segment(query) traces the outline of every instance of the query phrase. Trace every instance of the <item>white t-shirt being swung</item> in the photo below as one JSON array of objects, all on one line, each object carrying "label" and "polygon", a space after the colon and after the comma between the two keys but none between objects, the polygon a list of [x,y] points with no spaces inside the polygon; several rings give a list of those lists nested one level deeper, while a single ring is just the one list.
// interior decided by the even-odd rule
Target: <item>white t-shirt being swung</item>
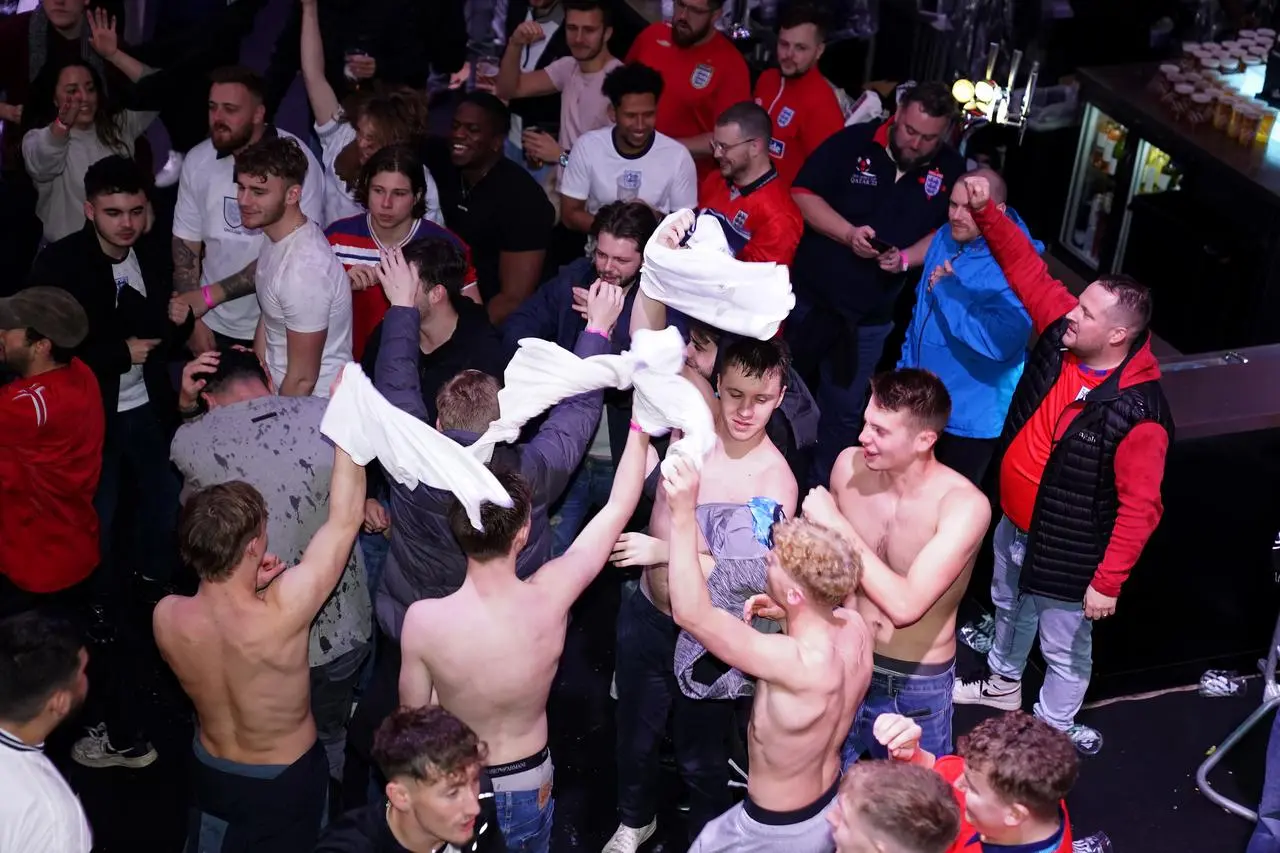
[{"label": "white t-shirt being swung", "polygon": [[92,835],[80,802],[69,786],[40,748],[28,745],[0,729],[0,853],[26,853],[33,850],[42,853],[91,853]]},{"label": "white t-shirt being swung", "polygon": [[309,220],[277,243],[264,237],[256,273],[257,294],[265,332],[267,365],[278,388],[283,383],[288,365],[287,332],[308,333],[327,331],[319,375],[312,395],[327,397],[332,383],[347,362],[352,361],[352,307],[350,282],[321,228]]}]

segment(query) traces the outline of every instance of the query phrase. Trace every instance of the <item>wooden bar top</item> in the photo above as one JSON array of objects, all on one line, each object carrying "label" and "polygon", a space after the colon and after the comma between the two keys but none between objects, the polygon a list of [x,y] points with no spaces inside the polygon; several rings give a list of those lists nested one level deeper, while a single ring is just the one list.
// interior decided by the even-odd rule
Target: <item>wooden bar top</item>
[{"label": "wooden bar top", "polygon": [[1156,64],[1129,65],[1085,68],[1078,71],[1082,101],[1094,104],[1137,135],[1180,160],[1189,161],[1216,172],[1219,179],[1231,181],[1263,203],[1280,207],[1280,141],[1274,133],[1268,145],[1242,146],[1208,125],[1196,129],[1175,121],[1147,86],[1158,71]]}]

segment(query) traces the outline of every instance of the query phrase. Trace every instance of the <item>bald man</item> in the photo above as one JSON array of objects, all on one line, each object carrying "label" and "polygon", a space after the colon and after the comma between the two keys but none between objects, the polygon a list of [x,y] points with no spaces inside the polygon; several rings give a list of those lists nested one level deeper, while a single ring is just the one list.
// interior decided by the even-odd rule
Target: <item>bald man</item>
[{"label": "bald man", "polygon": [[[927,251],[917,287],[914,313],[906,334],[898,367],[923,368],[939,376],[952,398],[951,416],[935,447],[936,458],[980,487],[1003,427],[1009,405],[1021,375],[1032,326],[1030,317],[1008,284],[979,231],[968,206],[967,182],[958,180],[951,194],[947,225],[937,231]],[[1031,238],[1026,226],[1006,201],[1005,181],[991,169],[981,168],[970,173],[988,178],[994,204]],[[1033,240],[1038,253],[1044,245]]]}]

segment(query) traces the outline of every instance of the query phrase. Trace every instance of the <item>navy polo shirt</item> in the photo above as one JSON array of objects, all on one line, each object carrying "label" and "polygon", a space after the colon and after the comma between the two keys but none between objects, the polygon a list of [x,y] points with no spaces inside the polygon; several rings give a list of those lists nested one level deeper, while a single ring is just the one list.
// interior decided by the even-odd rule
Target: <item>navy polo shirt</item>
[{"label": "navy polo shirt", "polygon": [[[828,138],[809,156],[793,184],[793,193],[818,195],[853,226],[871,225],[879,239],[904,250],[947,222],[950,193],[965,169],[965,160],[945,143],[930,161],[897,177],[897,167],[887,151],[893,118],[879,125],[863,124],[847,127]],[[835,309],[857,325],[879,325],[892,322],[894,302],[907,276],[882,272],[875,259],[859,258],[850,248],[806,227],[791,268],[793,284],[798,294]]]}]

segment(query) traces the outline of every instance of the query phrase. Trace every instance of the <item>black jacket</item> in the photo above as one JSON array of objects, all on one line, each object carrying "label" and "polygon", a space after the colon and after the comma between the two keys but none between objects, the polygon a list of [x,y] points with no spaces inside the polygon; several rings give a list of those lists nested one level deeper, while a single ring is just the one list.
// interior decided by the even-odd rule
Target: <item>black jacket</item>
[{"label": "black jacket", "polygon": [[89,334],[75,353],[95,372],[102,390],[107,433],[111,433],[116,414],[121,376],[131,369],[132,361],[126,340],[131,337],[161,339],[143,366],[145,384],[152,409],[167,427],[176,426],[176,392],[167,367],[170,354],[183,345],[190,330],[190,319],[184,327],[177,327],[168,320],[168,305],[172,290],[172,262],[168,243],[154,232],[142,236],[133,247],[147,292],[146,298],[127,285],[117,291],[112,259],[102,251],[93,224],[88,221],[82,230],[47,246],[35,260],[27,286],[55,286],[69,291],[83,307],[88,318]]},{"label": "black jacket", "polygon": [[[1119,444],[1137,424],[1151,420],[1173,435],[1173,418],[1158,382],[1159,373],[1149,347],[1150,336],[1148,332],[1138,339],[1124,362],[1088,394],[1083,407],[1052,447],[1037,494],[1019,580],[1020,592],[1073,602],[1081,602],[1106,552],[1116,520],[1118,502],[1114,462]],[[1060,377],[1064,365],[1062,340],[1069,323],[1065,316],[1045,329],[1029,356],[1010,406],[1002,439],[1005,448],[1029,421]]]}]

